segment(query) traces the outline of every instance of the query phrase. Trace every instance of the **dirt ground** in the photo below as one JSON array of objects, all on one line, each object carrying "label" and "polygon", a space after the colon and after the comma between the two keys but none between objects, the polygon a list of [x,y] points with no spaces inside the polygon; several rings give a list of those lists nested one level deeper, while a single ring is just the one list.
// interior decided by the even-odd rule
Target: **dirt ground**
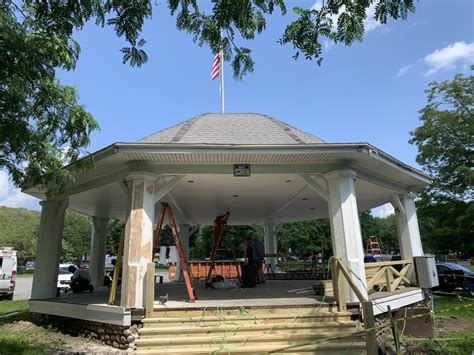
[{"label": "dirt ground", "polygon": [[434,329],[434,333],[435,337],[439,337],[442,333],[453,332],[458,332],[466,330],[470,326],[470,322],[466,320],[458,318],[454,316],[448,317],[436,317],[435,322]]}]

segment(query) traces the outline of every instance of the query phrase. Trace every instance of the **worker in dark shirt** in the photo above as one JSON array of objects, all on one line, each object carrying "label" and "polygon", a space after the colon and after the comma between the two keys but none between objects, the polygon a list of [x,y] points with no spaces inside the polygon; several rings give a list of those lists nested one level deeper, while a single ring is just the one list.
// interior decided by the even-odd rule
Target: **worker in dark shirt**
[{"label": "worker in dark shirt", "polygon": [[369,254],[365,256],[364,259],[364,263],[377,262],[376,258],[372,255]]}]

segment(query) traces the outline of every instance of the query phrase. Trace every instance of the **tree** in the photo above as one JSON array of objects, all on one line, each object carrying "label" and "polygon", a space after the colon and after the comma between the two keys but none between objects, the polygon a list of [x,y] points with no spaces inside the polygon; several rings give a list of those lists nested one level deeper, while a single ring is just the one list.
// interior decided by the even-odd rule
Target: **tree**
[{"label": "tree", "polygon": [[395,253],[399,252],[399,241],[398,241],[396,225],[393,214],[383,218],[371,216],[370,211],[365,211],[360,215],[360,219],[362,238],[364,243],[363,247],[366,248],[366,242],[369,236],[375,236],[378,240],[383,253]]},{"label": "tree", "polygon": [[474,254],[474,204],[473,200],[474,166],[474,139],[474,77],[457,74],[452,81],[432,82],[427,92],[428,98],[428,103],[420,112],[420,118],[422,125],[411,132],[412,138],[409,142],[418,146],[417,162],[433,177],[433,184],[422,193],[418,210],[424,244],[433,252],[440,254],[455,252],[470,255]]},{"label": "tree", "polygon": [[[14,12],[8,5],[8,1],[0,4],[0,35],[2,49],[0,53],[0,168],[6,167],[17,186],[29,183],[47,186],[54,192],[62,187],[64,180],[71,176],[63,167],[66,161],[76,162],[88,144],[90,132],[98,127],[90,114],[86,112],[85,108],[77,103],[78,95],[75,88],[61,85],[54,76],[56,68],[70,70],[74,68],[79,52],[79,47],[73,40],[36,21],[21,11]],[[24,16],[21,23],[15,15]],[[32,11],[25,5],[25,11]]]},{"label": "tree", "polygon": [[418,147],[417,161],[433,178],[433,185],[426,191],[433,198],[445,198],[457,200],[472,200],[474,196],[474,111],[474,76],[467,77],[459,73],[452,81],[446,81],[439,83],[435,81],[429,84],[430,88],[426,91],[428,103],[420,112],[420,118],[422,125],[411,132],[412,138],[410,142]]},{"label": "tree", "polygon": [[[91,230],[92,226],[90,218],[87,216],[72,212],[67,212],[65,216],[63,235],[63,248],[62,253],[65,255],[61,258],[65,261],[77,261],[79,262],[84,255],[89,255],[91,246]],[[66,256],[73,259],[67,260]],[[66,250],[69,253],[65,253]]]},{"label": "tree", "polygon": [[[62,167],[66,162],[78,169],[91,167],[92,161],[88,159],[79,159],[89,144],[90,133],[98,128],[98,124],[78,101],[78,93],[74,87],[61,85],[55,77],[56,69],[74,70],[81,49],[73,37],[74,31],[81,30],[86,22],[93,21],[99,26],[113,26],[117,36],[126,39],[128,46],[121,48],[123,62],[138,67],[146,63],[149,58],[143,48],[147,41],[140,36],[145,20],[152,18],[153,0],[92,0],[88,1],[36,0],[13,1],[3,0],[0,4],[0,36],[2,49],[0,55],[0,168],[6,167],[16,185],[34,184],[46,187],[51,195],[61,190],[66,182],[73,180],[70,172]],[[284,0],[214,0],[210,14],[200,10],[197,0],[167,0],[171,15],[176,16],[177,29],[190,32],[198,46],[208,45],[214,54],[222,49],[225,60],[232,62],[234,77],[238,80],[255,69],[250,49],[237,44],[238,39],[251,40],[265,29],[267,19],[278,7],[283,14],[287,12]],[[279,43],[291,43],[296,50],[295,59],[301,53],[309,60],[315,60],[321,65],[321,37],[348,45],[361,40],[364,32],[364,21],[370,6],[375,6],[375,19],[384,24],[389,19],[406,18],[409,11],[414,11],[413,0],[328,0],[319,7],[311,9],[293,8],[299,18],[286,28]]]},{"label": "tree", "polygon": [[299,257],[307,257],[320,253],[327,257],[332,256],[331,232],[329,222],[327,219],[321,219],[319,220],[315,220],[299,222],[285,223],[283,224],[277,234],[278,250],[282,252],[287,252],[292,255],[295,255]]},{"label": "tree", "polygon": [[24,265],[25,262],[29,260],[33,260],[35,257],[37,241],[37,236],[39,228],[39,213],[22,208],[11,208],[0,206],[0,247],[12,247],[17,251],[18,261],[18,265]]},{"label": "tree", "polygon": [[[262,230],[257,226],[228,226],[223,232],[220,249],[218,253],[217,257],[221,259],[232,259],[233,257],[232,248],[237,258],[245,257],[246,241],[250,238],[258,238],[263,240]],[[202,259],[210,257],[214,240],[213,231],[213,226],[201,226],[190,241],[190,257],[193,259]]]}]

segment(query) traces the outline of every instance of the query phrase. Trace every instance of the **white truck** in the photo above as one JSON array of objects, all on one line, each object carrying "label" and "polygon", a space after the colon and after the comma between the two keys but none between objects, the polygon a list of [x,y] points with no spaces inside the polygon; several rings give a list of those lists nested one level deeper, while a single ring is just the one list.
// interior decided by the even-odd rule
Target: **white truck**
[{"label": "white truck", "polygon": [[10,247],[4,247],[0,249],[0,296],[12,301],[16,282],[17,268],[17,252]]}]

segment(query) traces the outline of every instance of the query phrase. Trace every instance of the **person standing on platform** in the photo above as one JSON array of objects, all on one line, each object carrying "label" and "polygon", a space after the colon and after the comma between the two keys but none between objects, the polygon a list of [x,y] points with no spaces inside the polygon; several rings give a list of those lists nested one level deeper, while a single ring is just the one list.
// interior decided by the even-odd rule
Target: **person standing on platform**
[{"label": "person standing on platform", "polygon": [[257,239],[256,239],[254,243],[253,250],[253,257],[256,265],[256,269],[257,281],[258,284],[265,283],[265,278],[263,270],[263,264],[265,255],[263,242],[261,240]]}]

